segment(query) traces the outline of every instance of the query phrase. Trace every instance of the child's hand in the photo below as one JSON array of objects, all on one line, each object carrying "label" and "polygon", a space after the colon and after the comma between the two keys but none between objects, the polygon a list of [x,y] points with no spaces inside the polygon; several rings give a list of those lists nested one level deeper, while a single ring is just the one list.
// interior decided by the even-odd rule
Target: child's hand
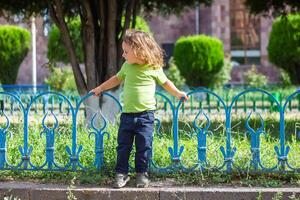
[{"label": "child's hand", "polygon": [[99,86],[95,88],[90,91],[90,92],[94,92],[95,94],[93,95],[98,96],[101,94],[102,90]]},{"label": "child's hand", "polygon": [[189,99],[189,98],[185,92],[181,91],[179,91],[176,96],[179,100],[183,99],[184,102]]}]

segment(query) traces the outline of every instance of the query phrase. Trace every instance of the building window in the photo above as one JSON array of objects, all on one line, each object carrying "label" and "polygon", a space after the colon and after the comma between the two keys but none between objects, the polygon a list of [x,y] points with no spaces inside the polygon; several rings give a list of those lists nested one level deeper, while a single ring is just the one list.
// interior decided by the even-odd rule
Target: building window
[{"label": "building window", "polygon": [[230,19],[231,41],[231,56],[232,60],[242,65],[249,65],[254,64],[259,65],[260,63],[260,19],[252,15],[250,15],[244,4],[244,0],[230,0]]}]

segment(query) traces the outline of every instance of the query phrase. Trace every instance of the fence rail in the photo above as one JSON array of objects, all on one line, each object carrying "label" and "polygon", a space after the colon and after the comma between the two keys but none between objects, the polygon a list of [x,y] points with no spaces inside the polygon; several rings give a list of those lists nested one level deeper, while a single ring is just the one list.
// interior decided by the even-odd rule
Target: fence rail
[{"label": "fence rail", "polygon": [[[15,94],[7,92],[0,92],[0,96],[4,99],[10,99],[18,108],[18,112],[22,114],[17,116],[17,121],[23,124],[23,133],[19,134],[22,138],[22,144],[18,148],[20,156],[20,161],[13,160],[15,165],[8,161],[7,157],[7,153],[9,149],[8,140],[12,130],[10,129],[13,113],[17,110],[13,108],[0,110],[0,170],[47,170],[51,171],[82,170],[86,170],[94,168],[101,170],[104,166],[104,153],[109,150],[104,148],[104,144],[109,142],[110,133],[107,125],[108,121],[99,110],[93,112],[89,127],[86,131],[89,136],[95,136],[94,141],[94,151],[91,156],[93,162],[88,166],[84,166],[81,162],[81,153],[86,144],[79,144],[77,140],[78,136],[77,128],[80,110],[86,110],[88,100],[95,97],[90,93],[74,102],[68,97],[56,92],[46,92],[40,93],[25,101]],[[258,172],[300,171],[300,168],[291,165],[288,156],[291,149],[286,143],[285,120],[285,114],[288,112],[298,112],[298,107],[295,110],[289,109],[289,103],[294,99],[299,99],[300,91],[299,89],[286,98],[284,102],[279,101],[275,96],[262,89],[247,89],[234,96],[230,102],[221,98],[218,94],[206,89],[198,89],[188,93],[189,98],[203,94],[208,95],[216,99],[218,103],[218,114],[225,114],[225,126],[224,145],[220,145],[218,150],[222,156],[222,162],[212,167],[209,160],[207,149],[209,148],[208,140],[210,128],[212,122],[208,108],[198,107],[192,123],[197,140],[193,157],[197,157],[197,161],[191,166],[185,166],[182,160],[182,155],[185,150],[185,146],[181,144],[179,126],[179,118],[187,112],[182,109],[184,103],[182,100],[175,102],[162,93],[157,92],[157,98],[163,99],[164,105],[169,107],[171,111],[172,121],[172,145],[167,148],[164,153],[169,154],[170,162],[165,166],[161,166],[155,162],[155,159],[151,159],[151,165],[150,170],[157,172],[186,171],[184,172],[212,170],[231,172],[235,170],[245,171],[235,165],[235,159],[236,155],[239,150],[233,143],[232,138],[232,125],[231,123],[236,104],[239,100],[243,99],[245,95],[256,93],[265,96],[271,100],[276,108],[273,112],[279,114],[279,143],[273,146],[277,162],[272,166],[265,166],[261,154],[261,135],[265,133],[265,122],[261,114],[254,108],[247,115],[244,125],[250,139],[249,154],[251,154],[249,170]],[[64,165],[56,163],[56,154],[62,153],[55,148],[55,139],[57,134],[59,134],[59,114],[62,110],[58,107],[59,113],[54,113],[55,106],[44,107],[38,116],[39,111],[37,102],[41,102],[40,99],[44,99],[44,103],[51,102],[56,98],[59,106],[62,101],[68,108],[68,116],[71,121],[71,142],[65,144],[65,152],[68,159]],[[44,163],[39,165],[32,163],[31,159],[31,155],[35,147],[28,141],[31,133],[28,126],[32,123],[37,123],[30,120],[31,116],[37,116],[42,121],[40,125],[42,129],[41,135],[45,135],[45,150],[44,155],[39,155],[45,159]],[[259,117],[259,123],[258,128],[253,128],[250,122],[254,112]],[[103,95],[113,101],[122,109],[121,104],[115,97],[108,93],[103,93]],[[158,134],[160,130],[160,119],[155,119],[158,123],[156,130]],[[101,127],[96,126],[96,121],[102,119]],[[151,153],[151,158],[155,157],[155,148]],[[199,125],[199,120],[204,121],[203,125]],[[53,120],[49,124],[49,115]],[[198,106],[201,102],[196,102],[195,97],[194,101]],[[19,135],[16,132],[11,134]]]}]

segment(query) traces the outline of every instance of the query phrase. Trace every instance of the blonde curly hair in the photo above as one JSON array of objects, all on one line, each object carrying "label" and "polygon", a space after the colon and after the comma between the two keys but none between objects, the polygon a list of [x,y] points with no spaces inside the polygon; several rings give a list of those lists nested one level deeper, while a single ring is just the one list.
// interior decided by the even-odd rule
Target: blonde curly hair
[{"label": "blonde curly hair", "polygon": [[127,29],[125,35],[122,41],[129,45],[131,49],[132,49],[135,56],[146,63],[152,66],[157,68],[165,66],[164,65],[163,57],[164,53],[164,52],[153,38],[147,33],[139,30],[129,29]]}]

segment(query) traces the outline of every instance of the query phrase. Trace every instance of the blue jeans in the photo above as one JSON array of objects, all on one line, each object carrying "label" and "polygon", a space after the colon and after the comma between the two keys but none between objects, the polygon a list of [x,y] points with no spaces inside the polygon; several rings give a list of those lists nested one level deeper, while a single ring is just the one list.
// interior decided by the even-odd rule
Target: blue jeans
[{"label": "blue jeans", "polygon": [[116,173],[128,174],[129,165],[129,159],[133,144],[133,141],[135,141],[136,152],[135,155],[135,172],[140,173],[147,172],[148,170],[149,159],[151,155],[154,125],[154,111],[143,111],[145,112],[133,113],[122,113],[120,120],[120,125],[118,133],[117,161],[116,168]]}]

